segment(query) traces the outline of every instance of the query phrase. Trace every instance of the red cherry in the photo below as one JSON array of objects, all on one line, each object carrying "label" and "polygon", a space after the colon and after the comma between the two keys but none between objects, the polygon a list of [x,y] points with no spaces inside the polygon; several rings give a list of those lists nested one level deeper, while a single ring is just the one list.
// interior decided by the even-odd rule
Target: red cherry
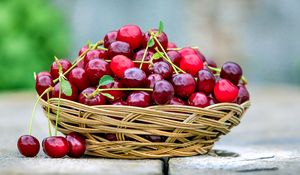
[{"label": "red cherry", "polygon": [[194,54],[190,55],[182,56],[182,58],[180,62],[180,68],[184,71],[188,73],[189,73],[194,76],[199,70],[203,69],[203,63],[202,61],[197,55]]},{"label": "red cherry", "polygon": [[88,49],[88,45],[84,45],[79,51],[78,56],[79,56],[85,51]]},{"label": "red cherry", "polygon": [[129,58],[131,58],[132,54],[132,50],[130,46],[127,42],[118,41],[114,41],[116,42],[111,43],[109,47],[108,48],[108,57],[111,58],[112,58],[117,55],[123,55]]},{"label": "red cherry", "polygon": [[143,107],[147,107],[151,105],[151,99],[150,95],[146,92],[142,91],[135,91],[131,92],[128,96],[126,101],[127,103],[127,105],[132,106]]},{"label": "red cherry", "polygon": [[126,102],[122,100],[119,100],[115,101],[111,104],[114,105],[127,105],[127,102]]},{"label": "red cherry", "polygon": [[[51,66],[50,71],[50,73],[53,79],[55,79],[59,77],[59,71],[56,61],[54,61]],[[65,59],[61,59],[63,60],[59,60],[60,63],[62,67],[62,71],[63,73],[67,71],[72,65],[72,64],[69,60]]]},{"label": "red cherry", "polygon": [[173,63],[177,66],[181,66],[180,65],[181,58],[182,58],[180,53],[176,51],[171,51],[173,50],[167,52],[167,53],[172,62]]},{"label": "red cherry", "polygon": [[[70,96],[65,95],[65,94],[62,89],[61,94],[61,98],[73,101],[77,101],[78,95],[78,91],[76,87],[77,86],[75,86],[72,84],[71,83],[72,95]],[[58,83],[54,86],[54,90],[52,92],[52,98],[59,98],[59,83]]]},{"label": "red cherry", "polygon": [[[135,61],[142,61],[143,56],[145,51],[145,49],[141,49],[143,50],[140,50],[134,54],[133,59]],[[150,50],[148,50],[145,56],[144,61],[150,61],[150,60],[154,53]],[[142,68],[142,70],[146,71],[147,67],[148,69],[149,63],[143,63]],[[135,63],[135,67],[138,67],[138,69],[141,63]]]},{"label": "red cherry", "polygon": [[195,92],[197,93],[194,93],[190,96],[188,100],[188,104],[191,106],[194,106],[203,108],[210,105],[208,97],[203,93],[199,92]]},{"label": "red cherry", "polygon": [[23,135],[18,139],[17,146],[19,151],[23,156],[28,157],[35,157],[38,153],[40,148],[40,144],[38,140],[33,136],[29,135]]},{"label": "red cherry", "polygon": [[186,102],[179,98],[175,97],[173,97],[170,102],[169,104],[172,105],[186,105]]},{"label": "red cherry", "polygon": [[198,91],[202,92],[206,94],[208,94],[212,93],[215,85],[215,79],[214,75],[209,71],[204,69],[202,70],[200,70],[197,75],[197,85]]},{"label": "red cherry", "polygon": [[[51,86],[52,88],[54,85],[53,80],[50,74],[49,75],[46,73],[39,73],[37,77],[36,78],[36,83],[35,88],[38,94],[41,95],[45,90]],[[47,94],[46,94],[41,97],[45,100],[47,100]],[[51,93],[49,93],[49,98],[51,98]]]},{"label": "red cherry", "polygon": [[121,27],[118,32],[117,35],[117,40],[119,41],[123,41],[129,43],[132,49],[134,49],[138,48],[141,44],[143,38],[143,34],[141,30],[138,26],[134,25],[126,25],[122,27]]},{"label": "red cherry", "polygon": [[161,80],[161,81],[156,82],[154,86],[152,94],[152,98],[155,103],[160,105],[167,104],[169,103],[174,96],[174,89],[172,85],[172,84],[165,80]]},{"label": "red cherry", "polygon": [[78,89],[82,91],[83,90],[90,86],[89,85],[87,74],[86,74],[84,69],[82,68],[77,67],[77,68],[72,69],[69,74],[69,79],[70,83],[74,84]]},{"label": "red cherry", "polygon": [[147,77],[148,82],[147,83],[147,87],[152,88],[154,87],[155,83],[161,80],[163,80],[163,77],[159,74],[152,74]]},{"label": "red cherry", "polygon": [[214,95],[217,100],[217,101],[222,102],[234,102],[236,99],[238,95],[238,91],[239,91],[237,87],[228,80],[226,79],[220,79],[216,84],[214,88]]},{"label": "red cherry", "polygon": [[123,55],[118,55],[114,57],[113,57],[110,64],[110,67],[112,71],[117,77],[122,78],[123,78],[123,77],[125,70],[130,69],[128,68],[133,68],[134,66],[134,64],[130,59]]},{"label": "red cherry", "polygon": [[85,67],[85,71],[89,81],[91,85],[95,86],[99,84],[99,80],[101,79],[103,75],[112,75],[111,69],[110,68],[109,63],[108,63],[102,59],[100,59],[96,58],[88,62],[86,66]]},{"label": "red cherry", "polygon": [[147,78],[147,77],[144,71],[135,67],[134,68],[130,68],[126,70],[125,69],[124,75],[122,81],[125,87],[130,88],[135,88],[144,87],[146,86]]},{"label": "red cherry", "polygon": [[182,57],[189,55],[197,55],[202,61],[203,62],[207,61],[206,60],[202,53],[197,49],[194,49],[190,47],[184,47],[186,48],[181,48],[183,49],[179,50],[179,54],[180,53]]},{"label": "red cherry", "polygon": [[[167,50],[168,42],[168,38],[166,34],[163,32],[158,36],[157,37],[157,38],[160,43],[164,49],[166,52]],[[146,47],[148,42],[151,36],[151,31],[155,33],[159,32],[158,31],[157,29],[151,29],[151,30],[145,33],[143,38],[142,45],[145,49]],[[153,50],[157,47],[160,51],[161,49],[161,48],[155,40],[154,39],[155,44],[151,47],[149,49]]]},{"label": "red cherry", "polygon": [[86,65],[89,61],[97,58],[106,59],[107,59],[108,56],[106,51],[100,50],[92,50],[88,51],[84,58],[84,65]]},{"label": "red cherry", "polygon": [[168,44],[167,48],[177,48],[177,45],[176,44],[172,42],[168,42]]},{"label": "red cherry", "polygon": [[75,132],[70,132],[66,137],[67,142],[68,140],[69,150],[67,154],[69,157],[78,158],[84,155],[86,148],[86,144],[85,140],[82,136]]},{"label": "red cherry", "polygon": [[[114,97],[114,99],[113,100],[109,99],[111,101],[116,101],[123,97],[125,95],[124,92],[125,91],[119,90],[110,90],[108,91],[104,91],[104,93],[108,93]],[[121,82],[120,82],[116,79],[114,79],[114,82],[108,84],[103,86],[100,86],[101,89],[118,88],[122,88],[123,86]]]},{"label": "red cherry", "polygon": [[93,87],[88,87],[90,88],[87,88],[81,92],[79,96],[79,101],[78,99],[79,103],[80,103],[91,106],[100,105],[104,105],[106,102],[106,98],[100,93],[98,94],[94,97],[88,97],[97,89]]},{"label": "red cherry", "polygon": [[171,78],[173,71],[172,67],[167,63],[163,61],[159,61],[153,64],[153,72],[157,74],[160,74],[164,79],[168,79]]},{"label": "red cherry", "polygon": [[68,141],[64,137],[60,136],[52,136],[44,139],[42,145],[43,145],[43,149],[45,153],[46,154],[50,157],[55,158],[59,158],[63,157],[68,153],[69,149]]},{"label": "red cherry", "polygon": [[104,47],[107,48],[108,48],[110,44],[116,41],[117,35],[118,32],[116,31],[110,31],[112,32],[108,32],[105,36],[103,40],[104,40]]},{"label": "red cherry", "polygon": [[37,76],[37,77],[40,76],[47,76],[51,77],[51,74],[49,72],[45,71],[41,72],[39,72]]},{"label": "red cherry", "polygon": [[240,66],[236,63],[228,61],[229,62],[224,63],[221,69],[220,76],[222,78],[226,79],[230,81],[235,85],[237,85],[239,82],[242,76],[243,72]]},{"label": "red cherry", "polygon": [[239,90],[237,99],[237,103],[240,104],[241,104],[249,100],[250,99],[250,95],[245,85],[239,84],[238,86]]},{"label": "red cherry", "polygon": [[176,96],[183,98],[187,98],[194,92],[196,87],[196,83],[193,76],[190,74],[187,73],[183,74],[178,74],[172,77],[172,83],[174,87]]}]

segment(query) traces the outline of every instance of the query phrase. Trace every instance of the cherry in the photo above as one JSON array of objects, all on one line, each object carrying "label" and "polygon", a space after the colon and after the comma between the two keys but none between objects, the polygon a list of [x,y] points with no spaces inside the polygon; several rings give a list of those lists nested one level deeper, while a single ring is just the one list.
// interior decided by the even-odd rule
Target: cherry
[{"label": "cherry", "polygon": [[105,35],[103,41],[104,39],[104,47],[107,48],[108,48],[110,44],[116,41],[117,35],[118,32],[116,31],[112,31],[110,32],[109,32]]},{"label": "cherry", "polygon": [[[59,77],[59,71],[58,66],[56,62],[57,61],[54,61],[51,66],[50,71],[50,73],[53,79],[55,79]],[[60,63],[62,67],[62,71],[63,73],[67,71],[72,65],[72,64],[69,60],[65,59],[61,59],[63,60],[59,60]]]},{"label": "cherry", "polygon": [[84,155],[86,148],[86,144],[85,140],[82,136],[75,132],[70,132],[66,137],[67,142],[68,140],[69,150],[67,154],[69,157],[78,158]]},{"label": "cherry", "polygon": [[239,91],[237,87],[228,80],[226,79],[220,79],[216,84],[214,88],[214,95],[217,100],[217,101],[222,102],[234,102],[236,99],[238,95],[238,91]]},{"label": "cherry", "polygon": [[49,72],[45,71],[41,72],[39,72],[37,76],[37,77],[40,76],[47,76],[51,77],[51,74]]},{"label": "cherry", "polygon": [[186,105],[186,102],[179,98],[175,97],[173,97],[170,102],[169,104],[172,105]]},{"label": "cherry", "polygon": [[245,85],[241,84],[238,85],[239,90],[237,99],[237,103],[240,104],[241,104],[249,100],[250,98],[249,92],[248,91]]},{"label": "cherry", "polygon": [[[62,89],[61,91],[61,98],[73,101],[76,101],[78,97],[78,89],[74,85],[70,83],[71,84],[72,94],[71,96],[67,96],[63,91]],[[52,98],[59,98],[59,88],[60,84],[59,86],[60,83],[57,83],[54,87],[53,91],[52,92]]]},{"label": "cherry", "polygon": [[191,55],[182,56],[182,58],[180,62],[180,68],[184,71],[188,73],[189,73],[194,76],[199,70],[203,69],[203,63],[201,59],[196,55],[195,54],[191,54]]},{"label": "cherry", "polygon": [[69,78],[68,78],[70,82],[71,83],[75,85],[78,89],[82,91],[83,90],[87,88],[88,86],[89,88],[89,83],[87,75],[84,69],[82,68],[77,67],[73,69],[72,69],[69,74]]},{"label": "cherry", "polygon": [[172,42],[168,42],[167,48],[177,48],[177,45],[176,44]]},{"label": "cherry", "polygon": [[213,59],[208,59],[207,57],[206,61],[208,65],[208,66],[212,67],[217,68],[217,64],[216,63]]},{"label": "cherry", "polygon": [[[41,95],[47,88],[55,86],[54,85],[53,80],[50,74],[44,73],[42,72],[41,74],[40,72],[36,78],[36,83],[35,88],[38,94]],[[47,94],[46,94],[41,97],[45,100],[47,100]],[[51,96],[48,97],[51,98]],[[51,95],[50,93],[49,95]]]},{"label": "cherry", "polygon": [[127,105],[127,104],[128,103],[122,100],[118,100],[116,101],[115,101],[111,104],[114,105],[124,105],[122,106]]},{"label": "cherry", "polygon": [[[157,38],[160,43],[166,52],[168,45],[168,39],[167,35],[163,32],[158,36],[157,37]],[[151,30],[145,33],[143,39],[142,43],[143,47],[146,47],[148,42],[151,37],[151,31],[155,33],[156,35],[158,31],[157,29],[151,29]],[[154,40],[155,44],[151,47],[149,49],[153,50],[157,47],[160,51],[161,49],[161,48],[158,43]]]},{"label": "cherry", "polygon": [[88,51],[84,58],[84,65],[85,65],[91,60],[98,58],[107,59],[107,52],[102,50],[92,50]]},{"label": "cherry", "polygon": [[[115,101],[121,98],[125,95],[123,91],[121,90],[108,90],[110,91],[105,91],[103,92],[108,93],[114,97],[114,99],[112,100],[108,99],[111,101]],[[116,88],[122,88],[123,86],[121,82],[120,82],[116,79],[114,79],[114,82],[108,84],[103,86],[100,86],[101,89]]]},{"label": "cherry", "polygon": [[147,77],[148,82],[147,83],[147,87],[152,88],[153,88],[156,82],[164,79],[163,78],[160,74],[152,74]]},{"label": "cherry", "polygon": [[230,81],[235,85],[237,85],[238,84],[240,79],[241,79],[243,73],[241,68],[237,63],[231,62],[230,61],[225,63],[224,63],[221,69],[220,77],[226,79]]},{"label": "cherry", "polygon": [[186,48],[181,48],[183,49],[179,50],[179,54],[180,53],[182,57],[189,55],[197,55],[202,61],[203,62],[207,61],[206,60],[202,53],[199,53],[201,52],[197,49],[194,49],[190,47],[184,47]]},{"label": "cherry", "polygon": [[143,107],[147,107],[151,105],[151,99],[150,95],[146,92],[142,91],[135,91],[131,92],[128,96],[126,101],[127,103],[127,105],[132,106]]},{"label": "cherry", "polygon": [[50,157],[55,158],[59,158],[63,157],[68,153],[69,149],[69,147],[67,139],[61,136],[52,136],[44,139],[42,145],[43,145],[43,149],[45,153],[46,154]]},{"label": "cherry", "polygon": [[204,70],[200,70],[197,75],[197,85],[198,91],[202,92],[206,94],[209,94],[214,91],[213,90],[215,85],[215,78],[213,74],[208,70],[202,69]]},{"label": "cherry", "polygon": [[191,106],[194,106],[203,108],[210,105],[209,99],[205,94],[200,92],[195,92],[197,93],[194,93],[190,96],[188,100],[188,104]]},{"label": "cherry", "polygon": [[176,96],[183,98],[187,98],[194,92],[196,87],[196,83],[193,76],[191,74],[187,73],[183,74],[178,74],[172,77],[172,83],[174,87]]},{"label": "cherry", "polygon": [[126,87],[131,88],[135,88],[147,86],[146,85],[147,78],[146,75],[144,71],[135,67],[134,68],[130,68],[126,70],[125,71],[123,77],[122,82],[125,86]]},{"label": "cherry", "polygon": [[91,85],[95,86],[99,84],[99,81],[103,75],[110,75],[112,74],[109,63],[108,63],[102,59],[100,59],[96,58],[98,59],[94,59],[90,61],[89,61],[85,67],[85,71],[87,75],[88,79],[91,84]]},{"label": "cherry", "polygon": [[160,74],[164,79],[168,79],[171,78],[173,71],[172,67],[167,63],[163,61],[159,61],[153,64],[153,72],[157,74]]},{"label": "cherry", "polygon": [[180,53],[176,51],[171,50],[167,52],[168,55],[171,60],[176,66],[180,66],[180,64],[181,58],[182,58]]},{"label": "cherry", "polygon": [[[142,61],[143,55],[144,57],[145,49],[141,49],[143,50],[140,50],[134,54],[133,59],[135,61]],[[150,61],[152,56],[153,56],[154,53],[150,50],[148,50],[145,56],[144,61]],[[146,71],[147,67],[148,69],[149,63],[143,63],[142,68],[142,70]],[[141,63],[135,63],[135,67],[139,67]]]},{"label": "cherry", "polygon": [[28,135],[23,135],[18,139],[17,146],[19,151],[23,156],[28,157],[35,157],[38,153],[40,148],[40,144],[38,140],[34,136]]},{"label": "cherry", "polygon": [[85,51],[88,49],[88,45],[85,45],[79,50],[78,55],[79,56]]},{"label": "cherry", "polygon": [[174,89],[172,85],[172,84],[165,80],[161,80],[161,81],[156,82],[153,89],[152,96],[153,101],[157,104],[161,105],[169,103],[174,96]]},{"label": "cherry", "polygon": [[141,30],[138,26],[134,25],[126,25],[122,27],[121,27],[118,32],[117,35],[117,40],[119,41],[123,41],[129,43],[132,49],[134,49],[138,48],[141,44],[143,38],[143,34]]},{"label": "cherry", "polygon": [[133,68],[134,66],[134,64],[130,59],[123,55],[118,55],[114,57],[113,57],[110,64],[110,67],[112,71],[117,77],[122,78],[123,78],[123,77],[125,70],[130,69],[128,68]]},{"label": "cherry", "polygon": [[78,99],[79,103],[80,103],[91,106],[98,105],[104,105],[106,102],[106,98],[100,93],[93,97],[88,97],[97,89],[93,87],[88,87],[90,88],[87,88],[81,92],[79,96],[79,101]]},{"label": "cherry", "polygon": [[108,54],[109,58],[112,58],[117,55],[123,55],[130,58],[132,55],[132,50],[129,44],[125,42],[120,41],[116,41],[112,43],[111,43],[108,48]]}]

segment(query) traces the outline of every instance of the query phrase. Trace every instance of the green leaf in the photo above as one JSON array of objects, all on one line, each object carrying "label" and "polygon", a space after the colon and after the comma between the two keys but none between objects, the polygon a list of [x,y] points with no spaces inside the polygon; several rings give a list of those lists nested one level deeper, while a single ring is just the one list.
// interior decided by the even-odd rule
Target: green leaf
[{"label": "green leaf", "polygon": [[155,52],[157,53],[153,54],[152,58],[155,60],[163,57],[164,53],[162,52]]},{"label": "green leaf", "polygon": [[164,26],[162,21],[160,21],[159,24],[159,29],[158,27],[159,31],[158,29],[158,35],[160,35],[164,30]]},{"label": "green leaf", "polygon": [[114,80],[111,76],[107,75],[106,75],[102,76],[102,77],[99,82],[99,86],[103,86],[108,84],[114,82]]},{"label": "green leaf", "polygon": [[62,89],[62,90],[66,96],[71,96],[72,94],[72,90],[70,82],[62,78],[61,77],[60,81]]},{"label": "green leaf", "polygon": [[155,43],[153,37],[152,37],[148,40],[147,45],[148,47],[152,47]]},{"label": "green leaf", "polygon": [[114,98],[115,97],[108,93],[101,93],[102,95],[108,98],[113,100]]}]

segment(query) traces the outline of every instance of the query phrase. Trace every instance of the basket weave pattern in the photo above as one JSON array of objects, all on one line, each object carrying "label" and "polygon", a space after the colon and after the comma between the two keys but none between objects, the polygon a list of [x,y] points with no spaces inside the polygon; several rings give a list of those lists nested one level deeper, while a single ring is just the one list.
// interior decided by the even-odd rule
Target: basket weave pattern
[{"label": "basket weave pattern", "polygon": [[[59,120],[58,125],[58,130],[65,134],[74,131],[79,133],[86,137],[87,145],[87,149],[86,154],[99,157],[131,159],[154,158],[168,157],[189,156],[207,153],[218,139],[220,135],[224,135],[228,133],[232,127],[238,125],[242,116],[250,105],[249,101],[241,105],[230,103],[222,103],[202,108],[187,106],[169,105],[151,106],[146,108],[142,108],[129,106],[107,105],[96,106],[92,107],[67,100],[61,99]],[[48,112],[48,106],[50,109],[50,113],[49,117],[52,124],[55,124],[56,114],[58,107],[58,99],[53,98],[49,100],[49,104],[42,99],[40,102],[46,117]],[[165,142],[152,142],[144,137],[150,135],[163,136]],[[105,133],[115,133],[118,141],[110,141],[104,138]]]}]

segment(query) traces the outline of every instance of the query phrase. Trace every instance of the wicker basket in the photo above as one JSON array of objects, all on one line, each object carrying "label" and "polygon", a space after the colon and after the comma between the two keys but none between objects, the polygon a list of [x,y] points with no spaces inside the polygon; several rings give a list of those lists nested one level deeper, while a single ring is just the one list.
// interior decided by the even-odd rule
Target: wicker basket
[{"label": "wicker basket", "polygon": [[[205,154],[212,149],[214,143],[218,140],[220,135],[224,135],[228,133],[232,127],[238,125],[242,116],[250,105],[249,101],[241,105],[230,103],[221,103],[204,108],[200,108],[189,106],[167,105],[155,106],[144,108],[128,106],[108,105],[96,106],[92,107],[67,100],[61,99],[60,114],[58,125],[58,130],[65,134],[74,131],[86,136],[87,146],[86,154],[99,157],[132,159],[155,158],[167,157],[190,156],[201,154]],[[55,124],[56,112],[58,108],[58,99],[54,98],[49,100],[49,104],[43,100],[40,101],[46,116],[47,116],[49,106],[50,112],[49,118],[54,125]],[[165,142],[152,142],[144,138],[149,135],[164,136]],[[115,133],[118,141],[110,141],[104,138],[104,133]]]}]

